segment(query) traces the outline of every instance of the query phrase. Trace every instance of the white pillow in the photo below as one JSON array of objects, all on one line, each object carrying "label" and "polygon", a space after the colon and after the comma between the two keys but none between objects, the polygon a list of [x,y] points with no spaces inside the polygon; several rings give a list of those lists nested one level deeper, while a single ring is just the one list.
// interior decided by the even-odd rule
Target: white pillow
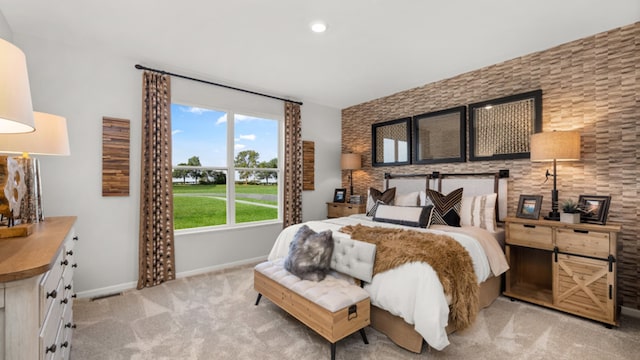
[{"label": "white pillow", "polygon": [[433,206],[422,207],[412,206],[414,207],[404,206],[393,206],[382,204],[378,204],[372,221],[397,224],[415,227],[428,228],[431,224],[433,210]]},{"label": "white pillow", "polygon": [[474,196],[462,197],[460,215],[460,224],[463,226],[476,226],[487,230],[491,232],[495,232],[496,226],[495,213],[497,196],[496,192],[491,194],[480,195]]},{"label": "white pillow", "polygon": [[412,207],[418,206],[419,202],[419,192],[410,192],[412,193],[404,194],[397,194],[395,198],[394,205],[399,206],[414,206]]}]

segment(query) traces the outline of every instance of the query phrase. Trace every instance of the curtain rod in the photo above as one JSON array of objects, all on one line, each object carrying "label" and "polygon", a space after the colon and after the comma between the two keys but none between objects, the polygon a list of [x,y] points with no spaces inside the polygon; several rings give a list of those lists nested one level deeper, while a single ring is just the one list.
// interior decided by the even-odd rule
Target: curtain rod
[{"label": "curtain rod", "polygon": [[136,63],[135,68],[141,70],[148,70],[172,76],[194,81],[225,88],[238,91],[269,98],[297,104],[300,105],[304,104],[301,102],[274,96],[266,94],[244,89],[222,84],[200,79],[178,74],[156,69],[150,68]]}]

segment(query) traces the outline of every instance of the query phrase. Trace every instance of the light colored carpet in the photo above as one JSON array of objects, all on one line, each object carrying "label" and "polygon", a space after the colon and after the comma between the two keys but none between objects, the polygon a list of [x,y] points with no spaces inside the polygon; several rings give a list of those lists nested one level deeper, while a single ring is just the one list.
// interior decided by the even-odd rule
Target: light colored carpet
[{"label": "light colored carpet", "polygon": [[[256,294],[253,288],[252,267],[245,266],[213,273],[180,279],[152,288],[128,291],[119,296],[93,301],[86,299],[76,299],[73,308],[76,325],[72,346],[71,358],[75,360],[112,359],[264,359],[268,360],[285,359],[297,360],[330,358],[329,343],[264,298],[258,306],[254,306]],[[578,359],[640,359],[640,319],[622,317],[620,328],[606,329],[603,325],[533,305],[509,300],[501,297],[488,308],[481,311],[475,324],[470,329],[450,335],[450,345],[441,352],[425,348],[421,354],[415,354],[397,347],[385,336],[370,328],[365,328],[370,344],[366,346],[357,333],[337,343],[337,359]]]}]

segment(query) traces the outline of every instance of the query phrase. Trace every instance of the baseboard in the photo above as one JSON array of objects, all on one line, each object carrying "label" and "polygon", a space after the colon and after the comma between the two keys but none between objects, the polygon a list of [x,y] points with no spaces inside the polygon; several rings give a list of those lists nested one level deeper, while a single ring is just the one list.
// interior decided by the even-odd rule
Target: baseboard
[{"label": "baseboard", "polygon": [[246,259],[239,261],[228,263],[187,271],[181,272],[176,274],[176,278],[181,278],[204,274],[212,272],[231,268],[245,265],[256,264],[266,260],[268,256],[263,256],[255,258]]},{"label": "baseboard", "polygon": [[621,314],[624,315],[640,319],[640,310],[622,306],[621,309]]},{"label": "baseboard", "polygon": [[[263,261],[268,257],[262,256],[254,258],[207,267],[203,268],[176,273],[176,278],[183,278],[208,273],[245,265],[256,264]],[[137,282],[128,282],[120,284],[101,288],[78,292],[76,294],[78,298],[93,298],[122,292],[127,290],[131,290],[137,288]]]}]

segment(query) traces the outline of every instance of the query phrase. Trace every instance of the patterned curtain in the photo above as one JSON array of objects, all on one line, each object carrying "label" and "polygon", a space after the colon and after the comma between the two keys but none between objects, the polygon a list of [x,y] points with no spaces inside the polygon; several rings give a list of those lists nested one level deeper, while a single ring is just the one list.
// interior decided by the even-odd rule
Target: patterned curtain
[{"label": "patterned curtain", "polygon": [[284,146],[285,150],[284,159],[284,195],[283,218],[283,228],[302,222],[302,171],[303,163],[302,158],[303,154],[302,150],[300,106],[297,104],[289,102],[285,102],[285,142]]},{"label": "patterned curtain", "polygon": [[143,78],[142,143],[139,254],[139,275],[137,288],[151,287],[175,278],[172,177],[171,150],[170,77],[156,72],[144,71]]}]

